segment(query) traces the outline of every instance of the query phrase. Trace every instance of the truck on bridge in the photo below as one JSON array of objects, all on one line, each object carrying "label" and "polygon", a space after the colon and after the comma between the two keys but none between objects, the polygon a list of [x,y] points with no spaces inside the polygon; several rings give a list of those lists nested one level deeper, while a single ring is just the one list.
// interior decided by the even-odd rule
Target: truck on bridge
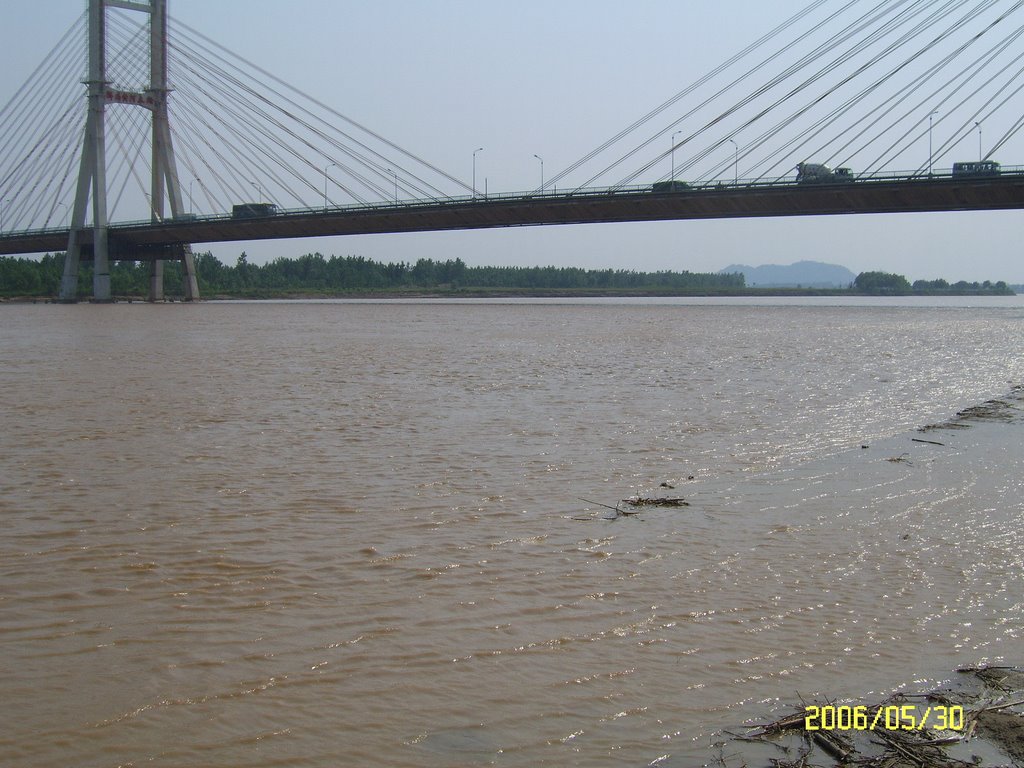
[{"label": "truck on bridge", "polygon": [[952,169],[952,173],[953,177],[996,176],[1000,175],[1000,164],[996,161],[987,161],[963,162],[954,162]]},{"label": "truck on bridge", "polygon": [[665,192],[671,192],[686,191],[691,189],[690,185],[684,181],[678,180],[656,181],[652,186],[652,192],[656,193]]},{"label": "truck on bridge", "polygon": [[232,214],[233,218],[254,218],[277,215],[278,211],[277,206],[271,203],[245,203],[233,205]]},{"label": "truck on bridge", "polygon": [[832,169],[823,164],[807,163],[800,163],[797,167],[797,175],[796,180],[798,184],[831,183],[853,182],[854,178],[850,168],[843,167]]}]

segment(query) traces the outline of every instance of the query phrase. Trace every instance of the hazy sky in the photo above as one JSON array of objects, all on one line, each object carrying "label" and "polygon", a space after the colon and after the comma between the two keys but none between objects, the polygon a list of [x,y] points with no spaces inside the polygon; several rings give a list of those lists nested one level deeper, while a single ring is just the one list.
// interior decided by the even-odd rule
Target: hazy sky
[{"label": "hazy sky", "polygon": [[[169,0],[170,14],[467,182],[471,178],[473,150],[477,148],[477,185],[493,192],[527,190],[539,185],[541,155],[548,178],[808,3],[775,0],[520,0],[470,2],[466,0]],[[326,255],[360,255],[380,261],[461,258],[469,264],[568,265],[595,268],[714,271],[733,263],[790,263],[804,258],[842,264],[855,272],[878,269],[900,272],[911,278],[988,279],[1024,283],[1024,261],[1019,244],[1024,227],[1024,211],[587,225],[201,245],[229,264],[245,249],[252,262],[318,251]],[[85,0],[2,1],[0,103],[5,103],[85,7]],[[1024,140],[1017,136],[995,157],[1005,165],[1024,164]],[[977,140],[963,146],[963,160],[977,157]]]}]

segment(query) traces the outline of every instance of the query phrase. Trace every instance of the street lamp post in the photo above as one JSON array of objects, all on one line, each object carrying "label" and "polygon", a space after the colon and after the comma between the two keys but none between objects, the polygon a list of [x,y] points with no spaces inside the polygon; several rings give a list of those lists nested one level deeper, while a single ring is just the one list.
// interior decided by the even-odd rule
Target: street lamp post
[{"label": "street lamp post", "polygon": [[3,219],[4,211],[4,206],[9,203],[13,201],[13,198],[0,198],[0,233],[2,233],[4,228],[4,223]]},{"label": "street lamp post", "polygon": [[532,155],[540,161],[540,172],[541,176],[540,193],[542,194],[544,190],[544,162],[543,158],[536,154]]},{"label": "street lamp post", "polygon": [[191,217],[194,213],[193,198],[193,183],[202,180],[195,178],[190,180],[189,187],[189,201],[190,203],[189,214]]},{"label": "street lamp post", "polygon": [[332,163],[324,168],[324,211],[326,212],[328,205],[328,173],[329,169],[336,166],[336,163]]},{"label": "street lamp post", "polygon": [[394,198],[396,205],[398,202],[398,188],[397,173],[392,169],[388,169],[388,172],[392,174],[394,182]]},{"label": "street lamp post", "polygon": [[939,112],[934,111],[929,114],[929,145],[928,168],[928,175],[932,177],[933,148],[932,150],[932,134],[933,116]]},{"label": "street lamp post", "polygon": [[258,202],[262,203],[263,199],[262,187],[261,184],[255,181],[250,181],[251,185],[257,188],[259,196]]},{"label": "street lamp post", "polygon": [[476,157],[477,153],[483,150],[483,146],[474,150],[472,155],[473,161],[472,193],[473,198],[476,199]]},{"label": "street lamp post", "polygon": [[674,152],[676,147],[675,142],[675,138],[678,134],[684,132],[681,130],[673,133],[670,139],[671,170],[670,182],[674,182],[675,178]]},{"label": "street lamp post", "polygon": [[975,126],[977,127],[978,131],[979,153],[979,162],[983,161],[982,138],[982,128],[980,122],[975,122]]},{"label": "street lamp post", "polygon": [[738,144],[732,139],[728,139],[734,146],[734,186],[738,186]]}]

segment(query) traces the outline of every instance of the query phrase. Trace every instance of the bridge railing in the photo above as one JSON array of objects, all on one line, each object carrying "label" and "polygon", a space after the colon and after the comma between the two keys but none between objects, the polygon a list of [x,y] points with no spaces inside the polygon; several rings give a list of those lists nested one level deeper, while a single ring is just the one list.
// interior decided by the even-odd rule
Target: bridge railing
[{"label": "bridge railing", "polygon": [[[652,194],[652,184],[624,186],[552,189],[453,196],[445,198],[410,198],[311,208],[281,209],[272,217],[308,216],[312,214],[358,212],[486,203],[529,202],[540,200],[562,200],[571,198],[640,195]],[[799,186],[797,180],[791,177],[783,179],[744,179],[690,184],[685,192],[724,191],[740,189],[762,189]],[[854,183],[883,183],[917,181],[923,182],[954,178],[951,169],[935,170],[930,174],[913,171],[901,171],[878,173],[867,176],[854,176]],[[195,221],[236,220],[232,213],[202,215],[179,221],[169,220],[163,223],[186,225]],[[1000,176],[1024,175],[1024,166],[1002,166]],[[117,225],[128,227],[145,226],[151,222],[143,220],[136,222],[124,222]],[[662,194],[677,194],[671,191]]]},{"label": "bridge railing", "polygon": [[[553,189],[490,193],[482,193],[441,198],[409,198],[398,200],[387,200],[314,208],[280,209],[273,217],[307,216],[312,214],[356,212],[489,203],[530,202],[541,200],[563,200],[572,198],[641,195],[651,195],[652,184],[623,186]],[[685,192],[720,191],[804,186],[791,177],[783,179],[742,179],[731,181],[716,180],[711,182],[688,184]],[[930,174],[913,171],[894,171],[853,177],[853,183],[883,183],[917,181],[924,182],[954,178],[952,169],[935,170]],[[164,223],[186,225],[194,221],[236,220],[232,213],[204,215],[178,221],[169,220]],[[1024,175],[1024,166],[1002,166],[1000,176]],[[124,222],[118,226],[146,226],[150,221]],[[661,194],[679,194],[674,191]]]},{"label": "bridge railing", "polygon": [[[389,200],[310,208],[281,209],[271,216],[238,218],[232,212],[192,215],[176,219],[165,219],[160,225],[185,227],[198,223],[226,221],[243,222],[257,220],[303,217],[320,214],[364,213],[369,211],[440,207],[517,202],[553,201],[592,197],[652,195],[652,184],[612,187],[595,187],[568,189],[552,189],[455,196],[444,198],[416,198]],[[719,180],[702,183],[691,183],[684,189],[659,193],[669,195],[691,193],[781,188],[799,186],[794,178],[772,180],[758,179]],[[854,176],[852,181],[836,182],[859,184],[905,182],[927,182],[954,178],[952,169],[934,170],[931,174],[907,171],[877,173],[869,176]],[[0,237],[24,238],[68,233],[68,227],[50,228],[0,232]],[[149,219],[111,223],[110,229],[131,229],[149,226],[154,223]],[[1002,166],[999,175],[991,178],[1024,175],[1024,166]]]}]

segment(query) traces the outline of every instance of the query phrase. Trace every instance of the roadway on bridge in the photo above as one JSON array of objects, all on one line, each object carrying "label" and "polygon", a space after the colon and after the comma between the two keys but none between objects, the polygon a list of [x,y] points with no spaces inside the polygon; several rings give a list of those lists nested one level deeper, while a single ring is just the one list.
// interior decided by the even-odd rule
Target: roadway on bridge
[{"label": "roadway on bridge", "polygon": [[[112,224],[109,231],[111,258],[138,260],[170,257],[180,245],[251,240],[571,224],[731,218],[1024,209],[1024,172],[1016,170],[996,176],[982,177],[923,176],[863,180],[826,184],[798,184],[794,183],[713,185],[668,192],[652,192],[650,187],[591,190],[557,193],[478,196],[438,201],[416,201],[282,212],[271,216],[238,218],[228,215],[198,217],[176,221]],[[22,254],[64,251],[67,244],[67,228],[0,235],[0,254]],[[83,257],[91,257],[91,230],[85,230]]]}]

